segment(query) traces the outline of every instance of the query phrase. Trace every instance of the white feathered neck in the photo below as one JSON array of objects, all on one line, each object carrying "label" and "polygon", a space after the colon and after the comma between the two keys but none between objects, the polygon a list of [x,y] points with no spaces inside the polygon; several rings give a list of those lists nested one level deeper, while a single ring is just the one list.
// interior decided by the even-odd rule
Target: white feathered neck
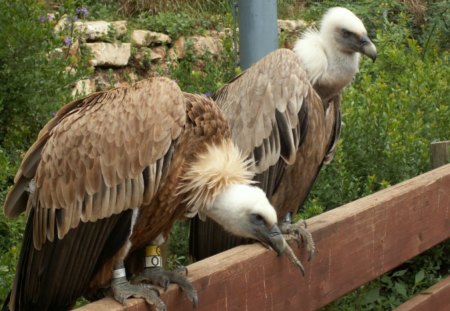
[{"label": "white feathered neck", "polygon": [[197,160],[189,166],[182,178],[178,191],[178,195],[185,195],[184,201],[187,205],[186,217],[193,217],[198,213],[203,220],[208,210],[212,206],[216,198],[227,186],[235,184],[247,185],[252,183],[253,173],[249,170],[250,162],[242,155],[240,151],[230,140],[228,140],[218,145],[211,145],[207,147],[207,151],[197,156]]},{"label": "white feathered neck", "polygon": [[320,30],[313,28],[306,31],[296,43],[293,50],[298,56],[302,62],[312,85],[320,94],[323,99],[328,99],[341,91],[343,87],[350,83],[353,78],[358,71],[360,55],[358,52],[350,53],[342,50],[342,48],[335,39],[336,29],[345,28],[357,32],[366,32],[363,23],[350,11],[344,8],[332,8],[326,13],[321,22]]}]

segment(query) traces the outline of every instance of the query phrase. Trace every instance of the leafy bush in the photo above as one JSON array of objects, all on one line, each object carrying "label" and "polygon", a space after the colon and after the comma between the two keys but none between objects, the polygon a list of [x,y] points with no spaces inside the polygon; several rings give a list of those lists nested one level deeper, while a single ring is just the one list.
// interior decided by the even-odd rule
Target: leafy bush
[{"label": "leafy bush", "polygon": [[232,47],[232,43],[230,39],[225,39],[224,44],[224,53],[217,59],[213,59],[212,55],[205,55],[201,57],[194,56],[187,41],[186,47],[187,49],[185,57],[177,64],[171,66],[169,72],[170,77],[175,80],[183,91],[193,93],[211,94],[232,78],[235,74],[235,62]]},{"label": "leafy bush", "polygon": [[312,193],[312,198],[318,200],[321,205],[328,209],[356,199],[429,170],[429,144],[434,141],[450,139],[450,109],[448,105],[450,98],[448,79],[450,73],[449,60],[450,54],[435,44],[430,44],[426,53],[417,41],[411,37],[405,16],[399,16],[403,19],[395,24],[387,22],[377,33],[375,41],[379,51],[379,57],[375,63],[364,60],[359,73],[351,86],[346,89],[342,100],[343,124],[338,152],[333,162],[324,168]]},{"label": "leafy bush", "polygon": [[[322,210],[328,210],[430,170],[430,155],[429,144],[434,141],[446,140],[450,139],[450,92],[448,83],[450,54],[441,38],[446,29],[422,25],[420,31],[413,25],[413,18],[401,4],[394,1],[384,2],[377,8],[365,7],[368,16],[379,16],[370,20],[376,28],[374,40],[379,52],[378,60],[374,64],[364,58],[360,71],[352,85],[345,90],[342,101],[343,123],[341,137],[335,159],[330,165],[324,166],[308,200],[304,214]],[[391,309],[450,273],[450,242],[445,242],[404,264],[393,271],[378,278],[326,307],[325,310],[386,310]],[[429,12],[428,18],[433,20],[435,12]],[[389,13],[382,15],[375,14],[377,10]]]},{"label": "leafy bush", "polygon": [[225,24],[231,23],[232,18],[230,11],[228,14],[220,15],[212,15],[204,13],[198,13],[194,15],[190,14],[187,12],[162,12],[152,15],[147,12],[143,12],[130,22],[136,28],[147,29],[153,31],[165,33],[171,36],[171,38],[179,38],[181,35],[186,36],[197,34],[203,34],[207,30],[221,30]]},{"label": "leafy bush", "polygon": [[[7,188],[11,184],[22,154],[34,140],[39,130],[59,107],[70,100],[71,84],[87,71],[83,60],[68,55],[67,48],[62,48],[67,37],[53,33],[53,28],[56,22],[54,14],[48,16],[41,2],[30,0],[12,0],[10,1],[0,1],[0,30],[0,39],[2,43],[0,47],[0,118],[0,206],[3,206]],[[0,300],[4,298],[11,285],[24,225],[24,217],[15,222],[6,222],[2,212],[0,218],[0,231],[2,238],[0,245]],[[77,65],[77,73],[69,73],[66,69],[69,65]]]}]

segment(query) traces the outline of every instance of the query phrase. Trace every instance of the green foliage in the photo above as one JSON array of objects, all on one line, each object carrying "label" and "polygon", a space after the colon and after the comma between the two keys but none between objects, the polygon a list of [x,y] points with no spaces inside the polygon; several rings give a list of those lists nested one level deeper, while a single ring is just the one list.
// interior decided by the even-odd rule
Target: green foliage
[{"label": "green foliage", "polygon": [[[323,167],[306,205],[306,210],[319,207],[328,210],[430,170],[430,155],[429,144],[434,141],[446,140],[450,139],[450,110],[448,105],[450,98],[448,79],[450,72],[449,60],[450,55],[440,39],[442,34],[432,33],[431,39],[425,40],[430,34],[430,25],[424,24],[419,31],[413,25],[412,17],[401,4],[391,1],[381,3],[378,8],[365,7],[368,16],[382,16],[378,19],[372,17],[371,22],[375,27],[372,37],[378,49],[379,55],[375,64],[364,58],[359,72],[355,80],[345,91],[342,100],[343,121],[341,135],[336,156],[331,164]],[[434,248],[360,288],[325,308],[325,310],[389,310],[405,301],[411,296],[428,287],[450,272],[449,242]],[[379,10],[387,13],[383,15],[376,15]]]},{"label": "green foliage", "polygon": [[130,22],[134,28],[148,29],[152,31],[166,33],[173,38],[177,38],[182,35],[187,36],[197,34],[202,34],[207,30],[220,30],[227,21],[231,20],[231,13],[223,15],[197,14],[195,16],[186,12],[180,12],[176,13],[172,12],[162,12],[155,15],[151,15],[147,11],[137,16],[138,17]]},{"label": "green foliage", "polygon": [[[11,1],[0,1],[0,30],[0,39],[2,43],[0,47],[0,118],[0,206],[3,206],[7,188],[11,184],[22,155],[37,135],[39,130],[59,107],[70,100],[71,83],[77,80],[86,72],[83,59],[78,59],[68,55],[68,48],[64,46],[65,35],[55,34],[53,28],[56,23],[55,17],[46,13],[45,8],[42,3],[30,0],[13,0]],[[11,285],[19,251],[19,247],[24,227],[24,218],[20,217],[18,221],[8,223],[1,212],[0,217],[0,233],[2,237],[0,244],[0,300],[4,298]],[[77,72],[68,74],[66,67],[77,64]]]},{"label": "green foliage", "polygon": [[427,53],[423,55],[423,49],[416,40],[412,38],[405,21],[396,23],[387,23],[377,33],[375,41],[379,51],[379,57],[375,63],[365,60],[355,81],[345,92],[342,100],[343,124],[338,152],[332,164],[324,168],[313,191],[312,198],[316,198],[322,206],[328,209],[353,200],[429,170],[429,144],[434,141],[445,140],[450,137],[450,110],[448,105],[450,96],[447,76],[450,76],[449,53],[441,50],[439,46],[429,44]]},{"label": "green foliage", "polygon": [[169,241],[169,255],[167,259],[167,263],[168,269],[174,269],[181,265],[185,266],[189,264],[188,256],[189,244],[187,238],[189,234],[189,221],[177,221],[174,225],[170,234]]},{"label": "green foliage", "polygon": [[186,55],[178,64],[170,67],[169,74],[172,79],[176,80],[182,90],[191,93],[196,93],[211,94],[222,86],[234,76],[236,71],[234,61],[234,57],[232,47],[232,43],[230,39],[224,39],[224,50],[223,54],[219,59],[215,59],[210,55],[205,55],[201,57],[196,57],[192,52],[188,41],[186,45]]},{"label": "green foliage", "polygon": [[[47,19],[45,11],[31,0],[25,2],[16,0],[0,3],[0,26],[2,30],[0,38],[4,44],[0,47],[0,78],[2,82],[0,86],[0,143],[6,150],[13,151],[13,157],[26,148],[44,123],[51,117],[51,113],[57,110],[61,103],[68,101],[70,93],[68,85],[78,77],[69,74],[64,70],[72,61],[65,52],[51,52],[63,45],[64,38],[54,34],[53,29],[55,21]],[[40,16],[45,19],[41,23]],[[17,162],[18,158],[16,157],[13,162]]]},{"label": "green foliage", "polygon": [[[205,13],[223,14],[230,11],[231,4],[231,0],[223,0],[219,1],[213,0],[120,0],[120,10],[124,15],[129,16],[136,15],[145,12],[159,13],[164,12],[187,12],[192,14]],[[110,2],[104,0],[101,2]]]},{"label": "green foliage", "polygon": [[393,271],[383,275],[352,292],[341,299],[326,306],[323,310],[387,310],[391,310],[418,293],[428,288],[437,282],[441,280],[443,275],[449,274],[450,262],[450,242],[444,242],[444,243],[405,263]]}]

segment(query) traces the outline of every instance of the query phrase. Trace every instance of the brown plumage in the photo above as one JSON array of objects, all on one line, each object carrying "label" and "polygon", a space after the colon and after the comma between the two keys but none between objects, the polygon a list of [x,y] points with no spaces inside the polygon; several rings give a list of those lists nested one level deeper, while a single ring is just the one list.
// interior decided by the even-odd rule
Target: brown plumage
[{"label": "brown plumage", "polygon": [[[186,124],[185,100],[175,83],[165,79],[155,79],[141,82],[130,88],[121,88],[107,92],[94,94],[82,100],[75,101],[63,107],[51,121],[41,130],[38,139],[28,151],[15,178],[15,184],[8,194],[5,203],[5,214],[9,217],[15,217],[26,209],[29,216],[15,282],[12,291],[10,308],[21,310],[33,308],[42,309],[53,307],[68,308],[78,296],[85,294],[93,274],[123,246],[130,232],[131,210],[151,201],[160,188],[167,175],[167,169],[172,159],[172,151]],[[111,240],[113,231],[115,240]]]},{"label": "brown plumage", "polygon": [[[226,213],[215,207],[215,201],[230,185],[249,184],[252,176],[245,158],[232,143],[227,122],[215,104],[205,97],[182,93],[174,82],[165,78],[153,78],[130,86],[92,95],[64,106],[41,131],[37,140],[26,154],[15,178],[15,183],[7,195],[4,210],[7,217],[15,217],[26,210],[28,218],[23,244],[9,303],[10,310],[41,310],[70,308],[78,297],[95,293],[99,289],[110,284],[113,267],[123,261],[131,250],[130,261],[159,235],[167,236],[174,221],[186,215],[192,216],[199,212],[209,215],[213,211],[220,211],[219,216]],[[213,163],[214,151],[223,154],[223,161],[212,167],[209,185],[205,185],[206,175],[198,182],[199,172],[205,161]],[[276,224],[275,212],[268,202],[260,210],[268,228]],[[239,233],[235,227],[229,225],[228,230]],[[279,240],[279,248],[281,252],[284,241]],[[255,197],[265,197],[262,192]],[[224,169],[227,165],[235,169]],[[196,193],[202,193],[198,199]]]},{"label": "brown plumage", "polygon": [[[254,179],[265,192],[275,208],[280,222],[288,212],[295,213],[305,200],[314,182],[323,163],[332,159],[339,134],[340,123],[339,96],[328,102],[323,102],[312,86],[297,56],[291,50],[281,49],[273,52],[234,79],[215,94],[213,98],[229,120],[233,140],[243,152],[256,163],[253,169],[256,174]],[[191,253],[195,259],[199,260],[244,242],[243,240],[227,234],[219,227],[211,221],[201,222],[195,219],[191,227],[190,244]]]},{"label": "brown plumage", "polygon": [[[275,206],[280,220],[290,213],[295,213],[301,207],[310,191],[322,165],[331,161],[334,155],[340,130],[340,95],[343,88],[350,83],[358,70],[360,55],[363,54],[375,61],[377,54],[376,48],[367,35],[365,27],[361,20],[348,9],[337,7],[328,10],[321,20],[320,29],[308,29],[295,44],[294,52],[283,49],[276,50],[255,64],[249,69],[218,91],[213,97],[225,114],[230,123],[233,140],[248,157],[257,161],[254,170],[256,180]],[[191,227],[190,244],[191,253],[195,259],[201,259],[242,243],[239,239],[222,233],[220,229],[211,222],[203,224],[195,220]],[[300,232],[308,240],[312,240],[309,234],[295,226],[285,225],[283,231],[290,234],[294,232],[297,239]],[[314,252],[310,247],[310,255]]]}]

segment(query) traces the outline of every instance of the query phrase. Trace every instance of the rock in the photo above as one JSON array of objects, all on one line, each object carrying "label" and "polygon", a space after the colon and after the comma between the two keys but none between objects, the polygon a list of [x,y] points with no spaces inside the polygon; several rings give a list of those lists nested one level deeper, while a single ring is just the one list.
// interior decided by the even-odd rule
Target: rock
[{"label": "rock", "polygon": [[151,54],[151,60],[153,61],[157,60],[158,61],[165,59],[167,54],[166,47],[164,46],[158,46],[151,48],[152,53]]},{"label": "rock", "polygon": [[184,58],[186,52],[185,47],[186,40],[184,36],[180,36],[174,43],[172,48],[169,51],[169,56],[173,59],[180,59]]},{"label": "rock", "polygon": [[159,62],[164,58],[166,53],[164,47],[160,46],[160,47],[153,48],[145,47],[140,48],[133,56],[134,61],[141,67],[145,69],[146,69],[150,68],[152,62]]},{"label": "rock", "polygon": [[111,22],[111,25],[115,31],[116,35],[116,38],[118,38],[127,34],[128,29],[127,28],[127,21],[125,20],[121,20],[119,21],[115,21]]},{"label": "rock", "polygon": [[86,43],[86,47],[91,50],[92,58],[89,62],[94,66],[127,66],[128,62],[131,55],[131,43],[107,43],[99,42],[97,43]]},{"label": "rock", "polygon": [[134,72],[128,72],[126,75],[128,79],[131,82],[129,83],[134,83],[138,81],[140,79],[138,75]]},{"label": "rock", "polygon": [[202,56],[206,54],[206,53],[210,53],[211,55],[216,57],[220,55],[223,49],[223,45],[221,40],[219,38],[199,36],[193,36],[188,39],[192,42],[192,49],[194,54],[198,56]]},{"label": "rock", "polygon": [[74,23],[74,30],[82,36],[85,40],[90,41],[95,41],[99,40],[113,32],[115,39],[127,33],[127,21],[116,21],[112,22],[100,21],[78,21]]},{"label": "rock", "polygon": [[174,49],[175,48],[170,48],[168,51],[167,56],[169,61],[176,61],[178,58],[178,56]]},{"label": "rock", "polygon": [[150,31],[144,30],[135,30],[132,32],[131,39],[131,43],[135,46],[140,47],[144,47],[149,45],[150,44],[149,39],[149,35]]},{"label": "rock", "polygon": [[193,53],[197,56],[202,56],[208,53],[215,57],[219,56],[223,49],[223,45],[221,39],[217,37],[193,36],[186,39],[184,36],[180,36],[173,44],[173,48],[169,50],[169,58],[174,59],[181,59],[185,57],[186,51],[186,41],[190,41],[192,44],[191,48]]},{"label": "rock", "polygon": [[78,21],[74,23],[74,31],[79,34],[85,39],[89,41],[94,41],[99,39],[108,35],[108,32],[111,24],[105,21],[92,21],[86,22]]},{"label": "rock", "polygon": [[308,23],[302,20],[278,20],[278,31],[281,32],[285,31],[290,33],[294,32],[298,32],[308,27]]},{"label": "rock", "polygon": [[95,92],[95,80],[85,79],[84,80],[80,80],[76,82],[74,89],[72,91],[72,96],[73,98],[78,97],[85,96],[91,93]]},{"label": "rock", "polygon": [[155,32],[150,32],[150,36],[152,41],[151,43],[159,44],[163,44],[166,45],[171,43],[172,41],[170,37],[167,34]]},{"label": "rock", "polygon": [[134,30],[131,37],[132,44],[138,47],[144,47],[149,46],[153,44],[169,44],[172,42],[171,38],[167,35],[163,33],[152,32],[147,30]]},{"label": "rock", "polygon": [[[224,28],[223,30],[218,32],[218,37],[223,40],[228,37],[231,38],[233,38],[233,29],[229,28]],[[239,37],[239,30],[237,27],[236,32],[236,36]]]}]

